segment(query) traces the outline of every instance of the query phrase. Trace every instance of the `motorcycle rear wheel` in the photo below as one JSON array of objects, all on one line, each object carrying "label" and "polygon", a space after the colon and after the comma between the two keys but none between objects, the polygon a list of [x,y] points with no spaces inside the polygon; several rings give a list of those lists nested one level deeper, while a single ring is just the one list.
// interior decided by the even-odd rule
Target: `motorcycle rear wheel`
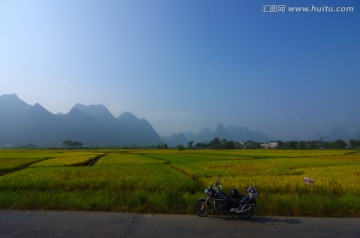
[{"label": "motorcycle rear wheel", "polygon": [[254,208],[252,205],[251,208],[247,211],[243,213],[239,213],[239,217],[243,218],[244,219],[250,219],[254,213]]},{"label": "motorcycle rear wheel", "polygon": [[209,204],[207,204],[205,199],[199,199],[195,202],[194,207],[194,213],[200,217],[205,217],[209,214],[211,209],[210,208]]}]

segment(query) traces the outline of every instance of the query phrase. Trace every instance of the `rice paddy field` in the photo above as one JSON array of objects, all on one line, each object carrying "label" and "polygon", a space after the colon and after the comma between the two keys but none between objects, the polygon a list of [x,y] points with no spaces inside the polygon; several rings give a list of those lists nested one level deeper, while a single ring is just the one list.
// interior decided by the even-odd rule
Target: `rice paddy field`
[{"label": "rice paddy field", "polygon": [[[314,216],[360,217],[360,151],[352,150],[154,150],[20,150],[1,149],[0,154],[0,209],[93,210],[127,212],[191,214],[194,202],[201,197],[205,197],[204,190],[219,177],[225,192],[229,193],[232,188],[236,188],[245,194],[245,187],[250,185],[255,187],[260,194],[255,215]],[[313,184],[304,183],[304,177],[313,179]]]}]

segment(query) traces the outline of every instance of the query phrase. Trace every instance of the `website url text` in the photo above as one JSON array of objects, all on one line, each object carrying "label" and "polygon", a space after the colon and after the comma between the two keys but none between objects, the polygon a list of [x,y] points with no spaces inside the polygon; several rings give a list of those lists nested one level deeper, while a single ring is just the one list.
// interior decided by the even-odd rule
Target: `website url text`
[{"label": "website url text", "polygon": [[311,5],[313,6],[296,6],[276,5],[262,5],[261,12],[266,13],[283,13],[287,12],[294,13],[351,13],[355,11],[355,7],[351,6],[337,6],[339,7],[325,5],[319,6]]}]

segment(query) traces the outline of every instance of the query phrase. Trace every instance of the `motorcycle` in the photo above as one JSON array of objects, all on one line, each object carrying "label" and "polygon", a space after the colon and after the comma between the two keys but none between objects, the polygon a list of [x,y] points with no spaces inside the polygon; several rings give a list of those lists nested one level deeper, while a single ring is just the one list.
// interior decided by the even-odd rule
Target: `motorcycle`
[{"label": "motorcycle", "polygon": [[254,209],[256,205],[256,201],[258,197],[258,194],[255,188],[250,186],[246,187],[247,195],[239,194],[238,189],[232,189],[231,193],[231,197],[227,195],[223,192],[215,187],[210,186],[205,190],[206,198],[201,198],[196,201],[194,205],[194,213],[201,217],[205,217],[211,213],[217,213],[223,215],[227,215],[238,216],[242,218],[247,219],[251,218],[254,213]]}]

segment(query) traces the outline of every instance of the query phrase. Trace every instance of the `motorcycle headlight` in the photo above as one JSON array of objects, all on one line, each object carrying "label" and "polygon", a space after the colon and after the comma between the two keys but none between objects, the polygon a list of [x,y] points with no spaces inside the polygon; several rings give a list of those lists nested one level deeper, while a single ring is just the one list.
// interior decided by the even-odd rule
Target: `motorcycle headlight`
[{"label": "motorcycle headlight", "polygon": [[211,193],[212,193],[210,189],[206,189],[205,192],[208,197],[210,197]]}]

